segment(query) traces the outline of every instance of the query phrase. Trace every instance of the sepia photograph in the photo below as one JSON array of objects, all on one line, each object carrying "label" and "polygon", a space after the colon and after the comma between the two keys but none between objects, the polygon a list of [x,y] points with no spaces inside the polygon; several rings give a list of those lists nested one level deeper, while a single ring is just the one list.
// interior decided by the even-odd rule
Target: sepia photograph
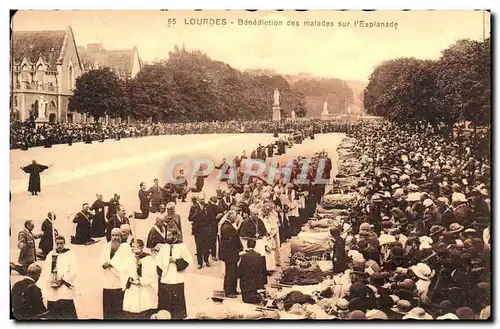
[{"label": "sepia photograph", "polygon": [[491,13],[487,10],[338,10],[228,10],[222,11],[122,10],[19,10],[10,12],[9,114],[10,122],[10,235],[10,320],[393,320],[463,320],[491,321],[492,278],[491,223],[492,102]]}]

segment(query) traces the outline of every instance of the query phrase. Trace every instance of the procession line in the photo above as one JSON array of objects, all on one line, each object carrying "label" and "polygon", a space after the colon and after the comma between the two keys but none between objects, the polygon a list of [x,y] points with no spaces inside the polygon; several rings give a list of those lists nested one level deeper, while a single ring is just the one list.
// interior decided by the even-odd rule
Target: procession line
[{"label": "procession line", "polygon": [[[42,175],[43,179],[43,186],[51,186],[94,175],[142,164],[152,162],[188,152],[197,150],[201,148],[208,147],[212,144],[215,147],[222,142],[227,143],[228,141],[233,142],[248,136],[240,135],[228,137],[224,135],[224,139],[216,139],[203,142],[180,148],[158,151],[145,154],[139,154],[90,165],[72,169],[55,172],[47,175]],[[12,194],[20,193],[26,191],[28,186],[29,178],[24,179],[11,180],[10,188]]]}]

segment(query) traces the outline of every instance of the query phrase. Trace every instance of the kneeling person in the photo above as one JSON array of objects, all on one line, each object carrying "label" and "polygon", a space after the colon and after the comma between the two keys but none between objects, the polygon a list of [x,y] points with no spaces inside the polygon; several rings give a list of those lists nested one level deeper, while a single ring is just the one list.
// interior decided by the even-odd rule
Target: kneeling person
[{"label": "kneeling person", "polygon": [[241,260],[238,269],[238,277],[240,280],[240,287],[242,294],[242,298],[243,302],[253,304],[259,304],[263,301],[257,290],[264,289],[265,284],[267,284],[267,274],[265,257],[255,251],[256,241],[254,240],[247,240],[247,251],[241,256]]}]

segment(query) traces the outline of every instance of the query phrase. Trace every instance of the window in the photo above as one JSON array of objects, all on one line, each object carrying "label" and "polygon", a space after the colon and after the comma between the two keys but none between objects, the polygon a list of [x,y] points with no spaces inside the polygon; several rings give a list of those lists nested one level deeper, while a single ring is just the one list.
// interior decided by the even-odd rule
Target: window
[{"label": "window", "polygon": [[74,85],[73,83],[74,81],[73,67],[72,64],[70,64],[68,72],[68,83],[69,89],[73,89]]},{"label": "window", "polygon": [[30,71],[28,65],[24,65],[22,68],[21,78],[21,82],[25,82],[30,83],[32,82],[32,76]]},{"label": "window", "polygon": [[45,82],[45,71],[43,66],[41,65],[40,64],[37,68],[36,75],[36,79],[39,84],[44,84]]}]

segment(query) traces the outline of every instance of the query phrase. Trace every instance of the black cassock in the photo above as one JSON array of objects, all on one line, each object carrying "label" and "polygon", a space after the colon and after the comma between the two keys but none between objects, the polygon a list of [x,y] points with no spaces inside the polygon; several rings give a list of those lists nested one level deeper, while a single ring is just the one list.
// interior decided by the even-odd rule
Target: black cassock
[{"label": "black cassock", "polygon": [[[46,220],[42,223],[41,229],[43,233],[43,235],[41,238],[39,243],[39,247],[42,251],[43,255],[47,255],[53,248],[53,238],[52,225],[52,221],[48,219],[44,219]],[[55,230],[56,235],[58,234],[57,230]]]},{"label": "black cassock", "polygon": [[[106,238],[108,242],[111,241],[111,232],[113,228],[119,228],[124,224],[128,224],[130,225],[128,218],[126,218],[120,219],[116,213],[115,215],[114,215],[110,218],[106,224]],[[132,234],[133,236],[133,232],[131,232]]]},{"label": "black cassock", "polygon": [[31,192],[41,192],[40,173],[49,168],[47,166],[39,164],[31,164],[22,168],[24,172],[30,174],[29,181],[28,191]]},{"label": "black cassock", "polygon": [[13,287],[11,292],[12,300],[12,312],[14,317],[18,320],[29,320],[40,319],[41,315],[45,313],[46,309],[43,303],[42,294],[41,290],[37,287],[35,282],[30,278],[25,278],[17,282]]},{"label": "black cassock", "polygon": [[255,216],[252,216],[242,222],[239,229],[239,233],[241,237],[248,238],[261,238],[267,234],[267,229],[266,231],[265,225],[261,219]]},{"label": "black cassock", "polygon": [[155,248],[158,244],[165,244],[165,237],[166,233],[164,228],[154,225],[151,229],[148,235],[146,246],[147,248],[151,249]]},{"label": "black cassock", "polygon": [[92,229],[91,236],[94,237],[104,237],[105,235],[106,226],[105,215],[105,208],[108,204],[108,203],[101,200],[96,200],[89,209],[95,211],[94,219],[92,223]]},{"label": "black cassock", "polygon": [[92,221],[93,215],[89,212],[86,213],[80,212],[74,218],[73,222],[77,224],[75,236],[72,239],[71,243],[76,244],[85,244],[92,241],[92,224],[91,219]]},{"label": "black cassock", "polygon": [[117,209],[120,204],[119,201],[114,198],[113,198],[108,202],[105,204],[108,206],[108,210],[107,217],[105,217],[109,220],[112,217],[117,213]]}]

